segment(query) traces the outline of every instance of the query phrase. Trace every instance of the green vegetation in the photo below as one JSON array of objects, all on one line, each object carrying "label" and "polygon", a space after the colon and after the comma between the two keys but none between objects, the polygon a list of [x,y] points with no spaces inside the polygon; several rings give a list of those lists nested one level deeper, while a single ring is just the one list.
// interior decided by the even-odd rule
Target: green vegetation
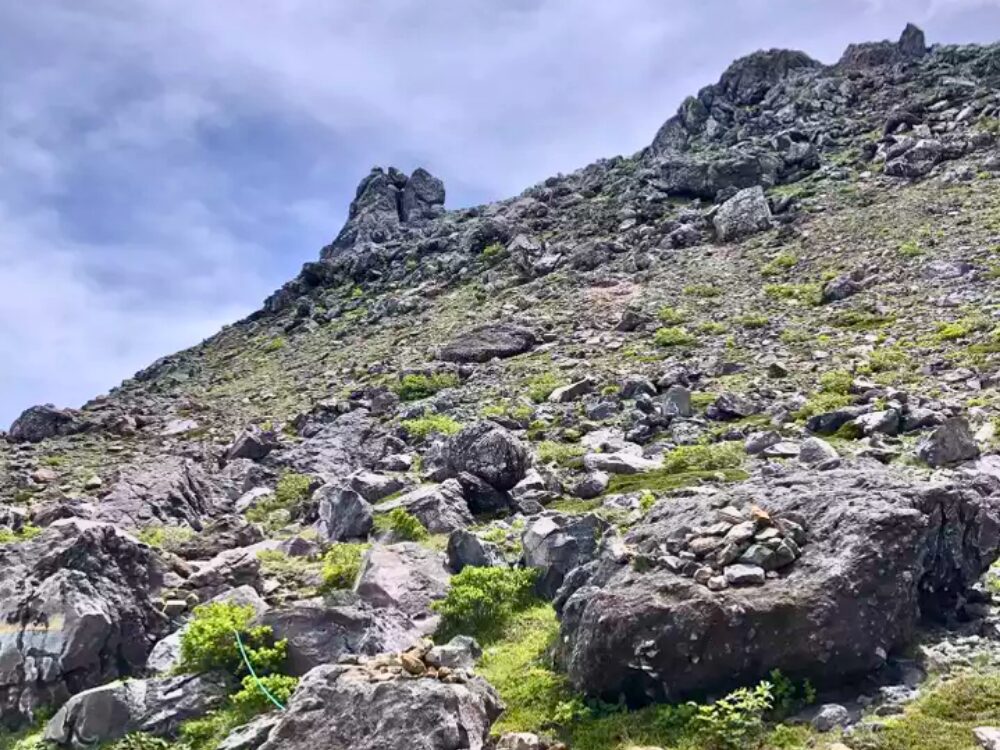
[{"label": "green vegetation", "polygon": [[500,243],[492,243],[484,248],[481,253],[482,258],[489,264],[491,265],[502,259],[506,253],[505,247]]},{"label": "green vegetation", "polygon": [[908,706],[902,716],[890,718],[878,732],[856,736],[860,742],[851,745],[868,750],[972,750],[978,746],[971,731],[975,726],[996,725],[1000,720],[1000,674],[979,674],[970,672],[942,683]]},{"label": "green vegetation", "polygon": [[659,309],[657,313],[657,318],[662,322],[668,325],[677,325],[687,321],[688,315],[685,310],[669,306],[664,306]]},{"label": "green vegetation", "polygon": [[490,405],[483,408],[480,413],[483,417],[489,418],[500,417],[505,417],[520,423],[525,423],[529,422],[534,413],[534,407],[528,404],[516,403],[509,400],[506,400],[500,403]]},{"label": "green vegetation", "polygon": [[192,618],[181,638],[181,655],[179,671],[186,673],[198,673],[220,670],[234,677],[242,677],[246,668],[236,645],[235,632],[239,633],[253,668],[260,675],[279,671],[285,660],[287,641],[274,641],[272,629],[268,626],[250,626],[255,614],[252,606],[242,606],[227,602],[214,602],[196,607]]},{"label": "green vegetation", "polygon": [[13,531],[5,527],[0,527],[0,544],[14,543],[26,541],[34,538],[42,533],[43,529],[29,524],[24,524],[17,532]]},{"label": "green vegetation", "polygon": [[722,295],[722,290],[718,287],[708,284],[694,284],[683,287],[683,292],[685,295],[705,298],[714,298]]},{"label": "green vegetation", "polygon": [[764,287],[764,294],[773,299],[786,300],[813,306],[819,305],[821,301],[822,285],[818,283],[781,283],[779,284],[769,284]]},{"label": "green vegetation", "polygon": [[339,543],[332,546],[324,555],[322,567],[322,590],[327,591],[352,588],[360,571],[364,554],[368,548],[368,544],[358,543]]},{"label": "green vegetation", "polygon": [[268,341],[263,348],[266,353],[271,353],[276,352],[282,349],[287,345],[287,340],[280,336],[277,336]]},{"label": "green vegetation", "polygon": [[376,532],[390,534],[396,539],[402,541],[419,541],[426,540],[429,535],[426,528],[419,519],[401,507],[389,512],[375,515],[374,524]]},{"label": "green vegetation", "polygon": [[953,322],[940,322],[935,324],[935,331],[934,338],[941,343],[965,338],[976,332],[987,330],[992,326],[989,319],[983,316],[972,315]]},{"label": "green vegetation", "polygon": [[542,403],[546,401],[551,393],[557,388],[567,384],[555,374],[550,372],[545,372],[527,379],[523,382],[523,386],[526,390],[528,397],[535,403]]},{"label": "green vegetation", "polygon": [[664,347],[681,346],[691,346],[698,343],[697,337],[692,334],[683,327],[664,327],[658,329],[654,334],[653,340],[656,345]]},{"label": "green vegetation", "polygon": [[845,310],[831,317],[831,324],[837,327],[856,331],[871,330],[891,325],[896,321],[894,316],[859,310]]},{"label": "green vegetation", "polygon": [[458,376],[451,373],[437,373],[429,374],[411,373],[403,376],[391,387],[402,401],[412,401],[427,398],[444,389],[457,386],[460,382]]},{"label": "green vegetation", "polygon": [[708,335],[718,335],[724,333],[728,330],[724,323],[712,321],[701,322],[696,328],[696,331],[701,334]]},{"label": "green vegetation", "polygon": [[172,552],[195,536],[195,531],[188,527],[172,526],[150,526],[141,530],[138,535],[139,540],[152,547]]},{"label": "green vegetation", "polygon": [[760,271],[761,275],[765,277],[770,277],[779,276],[789,270],[797,264],[798,258],[794,253],[784,252],[776,256],[762,267]]},{"label": "green vegetation", "polygon": [[[230,701],[234,709],[242,715],[249,717],[271,710],[274,706],[257,685],[253,677],[248,675],[241,681],[241,689],[230,697]],[[298,678],[282,674],[268,674],[259,678],[264,688],[281,704],[285,705],[298,684]]]},{"label": "green vegetation", "polygon": [[620,494],[646,490],[654,492],[666,492],[706,482],[734,482],[741,481],[749,477],[748,473],[742,469],[696,470],[677,473],[663,468],[642,473],[629,475],[613,475],[605,494]]},{"label": "green vegetation", "polygon": [[320,563],[300,557],[293,558],[278,549],[257,551],[257,556],[261,564],[261,568],[265,574],[276,579],[285,587],[296,591],[299,595],[308,596],[314,593],[315,582]]},{"label": "green vegetation", "polygon": [[711,471],[723,469],[735,469],[741,467],[746,456],[742,445],[736,442],[727,442],[705,445],[679,446],[665,455],[663,461],[664,468],[668,473],[677,474],[695,471]]},{"label": "green vegetation", "polygon": [[444,414],[426,414],[421,417],[402,421],[402,425],[410,435],[418,439],[422,440],[433,434],[452,435],[461,430],[462,425],[453,418]]},{"label": "green vegetation", "polygon": [[910,240],[901,244],[898,248],[899,254],[905,257],[919,257],[925,252],[919,242],[915,240]]},{"label": "green vegetation", "polygon": [[309,476],[292,472],[285,472],[278,480],[274,493],[261,499],[244,513],[248,521],[264,524],[269,530],[274,530],[286,524],[294,512],[308,497],[314,480]]},{"label": "green vegetation", "polygon": [[460,634],[470,635],[483,642],[487,642],[497,637],[512,616],[535,602],[534,586],[538,571],[534,569],[514,569],[494,567],[477,567],[469,566],[453,577],[446,597],[432,605],[434,610],[440,613],[442,617],[436,636],[442,642]]},{"label": "green vegetation", "polygon": [[758,329],[766,327],[769,323],[771,319],[767,316],[762,314],[749,314],[736,318],[736,322],[744,328],[751,329]]},{"label": "green vegetation", "polygon": [[835,370],[825,372],[820,376],[819,383],[820,392],[827,393],[845,395],[849,393],[854,378],[850,372],[842,370]]},{"label": "green vegetation", "polygon": [[565,443],[547,440],[539,442],[536,446],[536,452],[539,460],[544,464],[554,463],[563,466],[575,466],[580,464],[580,459],[586,452],[586,448],[578,443]]}]

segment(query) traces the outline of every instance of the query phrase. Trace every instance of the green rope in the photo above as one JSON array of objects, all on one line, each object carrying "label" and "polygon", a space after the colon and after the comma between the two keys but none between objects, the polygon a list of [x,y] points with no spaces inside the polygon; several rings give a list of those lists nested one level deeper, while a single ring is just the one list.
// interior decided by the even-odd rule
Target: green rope
[{"label": "green rope", "polygon": [[267,689],[256,674],[251,664],[245,649],[239,632],[234,629],[236,640],[240,653],[247,668],[258,689],[281,711],[285,711],[285,706],[280,703]]}]

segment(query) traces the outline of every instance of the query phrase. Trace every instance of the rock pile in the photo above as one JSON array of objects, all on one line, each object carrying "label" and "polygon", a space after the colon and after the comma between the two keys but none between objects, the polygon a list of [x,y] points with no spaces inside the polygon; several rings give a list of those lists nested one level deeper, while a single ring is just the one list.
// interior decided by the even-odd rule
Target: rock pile
[{"label": "rock pile", "polygon": [[776,578],[802,554],[802,547],[806,542],[806,532],[802,522],[786,517],[774,517],[754,505],[742,510],[729,506],[716,510],[713,523],[689,529],[681,528],[660,547],[666,554],[638,557],[634,564],[640,567],[659,565],[673,572],[689,577],[713,590],[721,590],[730,586],[759,585],[769,578]]}]

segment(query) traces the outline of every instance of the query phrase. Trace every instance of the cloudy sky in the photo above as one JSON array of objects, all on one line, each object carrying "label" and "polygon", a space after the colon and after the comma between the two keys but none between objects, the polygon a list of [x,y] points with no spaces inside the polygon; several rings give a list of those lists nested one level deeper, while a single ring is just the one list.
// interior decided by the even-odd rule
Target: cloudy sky
[{"label": "cloudy sky", "polygon": [[1000,0],[343,0],[45,0],[0,0],[0,428],[33,402],[77,406],[155,359],[196,342],[251,311],[337,233],[358,180],[374,165],[424,166],[445,180],[450,208],[508,196],[554,173],[575,169],[598,157],[634,152],[644,146],[685,95],[716,79],[732,59],[762,47],[795,47],[832,63],[849,41],[896,38],[908,19],[923,25],[931,42],[995,41],[1000,24]]}]

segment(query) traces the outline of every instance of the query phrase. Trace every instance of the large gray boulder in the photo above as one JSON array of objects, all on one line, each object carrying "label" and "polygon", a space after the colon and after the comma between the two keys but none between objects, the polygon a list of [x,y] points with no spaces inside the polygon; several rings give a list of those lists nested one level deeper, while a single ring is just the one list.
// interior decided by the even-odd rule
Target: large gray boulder
[{"label": "large gray boulder", "polygon": [[288,639],[288,669],[291,674],[301,676],[317,666],[336,662],[344,654],[374,655],[379,653],[403,651],[419,643],[421,634],[406,615],[392,608],[374,608],[362,602],[331,605],[322,599],[301,600],[291,605],[270,609],[257,618],[260,624],[271,626],[277,639]]},{"label": "large gray boulder", "polygon": [[484,540],[472,532],[464,529],[460,529],[451,533],[448,540],[447,549],[448,565],[453,572],[458,573],[466,567],[507,567],[507,561],[498,545]]},{"label": "large gray boulder", "polygon": [[414,542],[404,542],[390,545],[375,544],[366,552],[360,573],[354,589],[360,598],[376,608],[396,608],[420,624],[422,630],[429,632],[438,621],[431,611],[430,605],[447,594],[450,578],[443,554]]},{"label": "large gray boulder", "polygon": [[329,484],[344,482],[354,472],[359,469],[373,470],[384,457],[404,451],[405,444],[385,431],[378,422],[372,419],[366,410],[357,409],[337,417],[333,422],[309,426],[306,440],[286,450],[274,452],[269,458],[297,472],[321,476]]},{"label": "large gray boulder", "polygon": [[508,323],[499,323],[481,326],[460,335],[444,346],[440,354],[441,360],[457,362],[486,362],[495,358],[507,358],[530,351],[538,341],[535,335],[530,329]]},{"label": "large gray boulder", "polygon": [[510,490],[525,476],[530,467],[531,455],[527,447],[507,430],[490,421],[481,421],[464,428],[450,439],[445,449],[445,462],[449,470],[455,473],[467,472],[481,479],[498,490]]},{"label": "large gray boulder", "polygon": [[554,513],[545,513],[533,519],[525,529],[522,536],[523,552],[525,565],[540,570],[536,585],[537,592],[548,599],[554,597],[566,576],[575,568],[591,560],[596,556],[601,537],[609,524],[592,513],[578,516]]},{"label": "large gray boulder", "polygon": [[126,470],[105,496],[96,505],[94,516],[97,520],[132,529],[140,529],[150,526],[166,525],[187,526],[196,530],[202,529],[205,519],[231,511],[231,502],[211,479],[202,466],[190,459],[167,455]]},{"label": "large gray boulder", "polygon": [[114,682],[79,693],[66,702],[46,725],[43,739],[62,747],[87,750],[98,744],[112,741],[133,732],[142,732],[161,737],[169,737],[176,734],[181,723],[188,719],[199,717],[222,704],[228,693],[228,686],[222,675],[207,674],[155,678]]},{"label": "large gray boulder", "polygon": [[397,750],[483,750],[487,747],[490,728],[502,711],[502,705],[494,690],[480,677],[460,678],[447,682],[431,677],[412,678],[397,666],[372,667],[364,665],[325,665],[314,669],[303,678],[280,721],[259,750]]},{"label": "large gray boulder", "polygon": [[0,546],[0,623],[5,623],[0,635],[0,724],[15,724],[28,719],[37,707],[62,703],[73,694],[117,678],[137,673],[144,665],[151,646],[165,625],[152,600],[162,586],[163,572],[152,550],[111,526],[81,521],[58,522],[30,541]]},{"label": "large gray boulder", "polygon": [[372,529],[374,516],[372,505],[356,491],[335,485],[324,485],[314,495],[314,500],[318,500],[318,513],[317,530],[324,541],[337,542],[353,539],[366,538]]},{"label": "large gray boulder", "polygon": [[741,238],[771,228],[771,212],[763,189],[759,186],[742,189],[719,207],[713,218],[717,239],[724,242]]},{"label": "large gray boulder", "polygon": [[974,459],[979,456],[980,450],[967,421],[959,416],[947,420],[921,441],[917,447],[917,453],[920,458],[932,466],[936,467]]},{"label": "large gray boulder", "polygon": [[39,442],[49,438],[73,434],[85,429],[86,425],[79,417],[79,413],[69,409],[59,409],[50,404],[33,406],[24,411],[12,424],[7,436],[9,440],[16,442]]},{"label": "large gray boulder", "polygon": [[427,485],[411,491],[393,500],[386,501],[376,506],[375,511],[379,514],[388,513],[398,508],[402,508],[418,519],[432,533],[449,533],[460,528],[465,528],[473,523],[473,519],[459,482],[455,479],[449,479],[438,485]]},{"label": "large gray boulder", "polygon": [[[919,618],[948,619],[962,605],[964,592],[987,570],[1000,551],[1000,483],[984,476],[963,484],[924,484],[872,462],[822,473],[803,471],[776,478],[760,478],[708,494],[677,498],[654,507],[646,519],[626,534],[624,547],[606,551],[598,560],[573,574],[574,591],[562,591],[562,660],[575,687],[610,700],[622,694],[635,703],[676,699],[689,695],[722,692],[734,686],[754,683],[776,668],[794,680],[809,679],[819,687],[845,683],[880,667],[888,655],[911,642]],[[729,576],[729,568],[747,569],[771,563],[772,577]],[[786,558],[778,559],[788,537],[796,543]],[[695,561],[678,557],[683,550],[696,551]],[[740,521],[748,512],[753,522]]]}]

